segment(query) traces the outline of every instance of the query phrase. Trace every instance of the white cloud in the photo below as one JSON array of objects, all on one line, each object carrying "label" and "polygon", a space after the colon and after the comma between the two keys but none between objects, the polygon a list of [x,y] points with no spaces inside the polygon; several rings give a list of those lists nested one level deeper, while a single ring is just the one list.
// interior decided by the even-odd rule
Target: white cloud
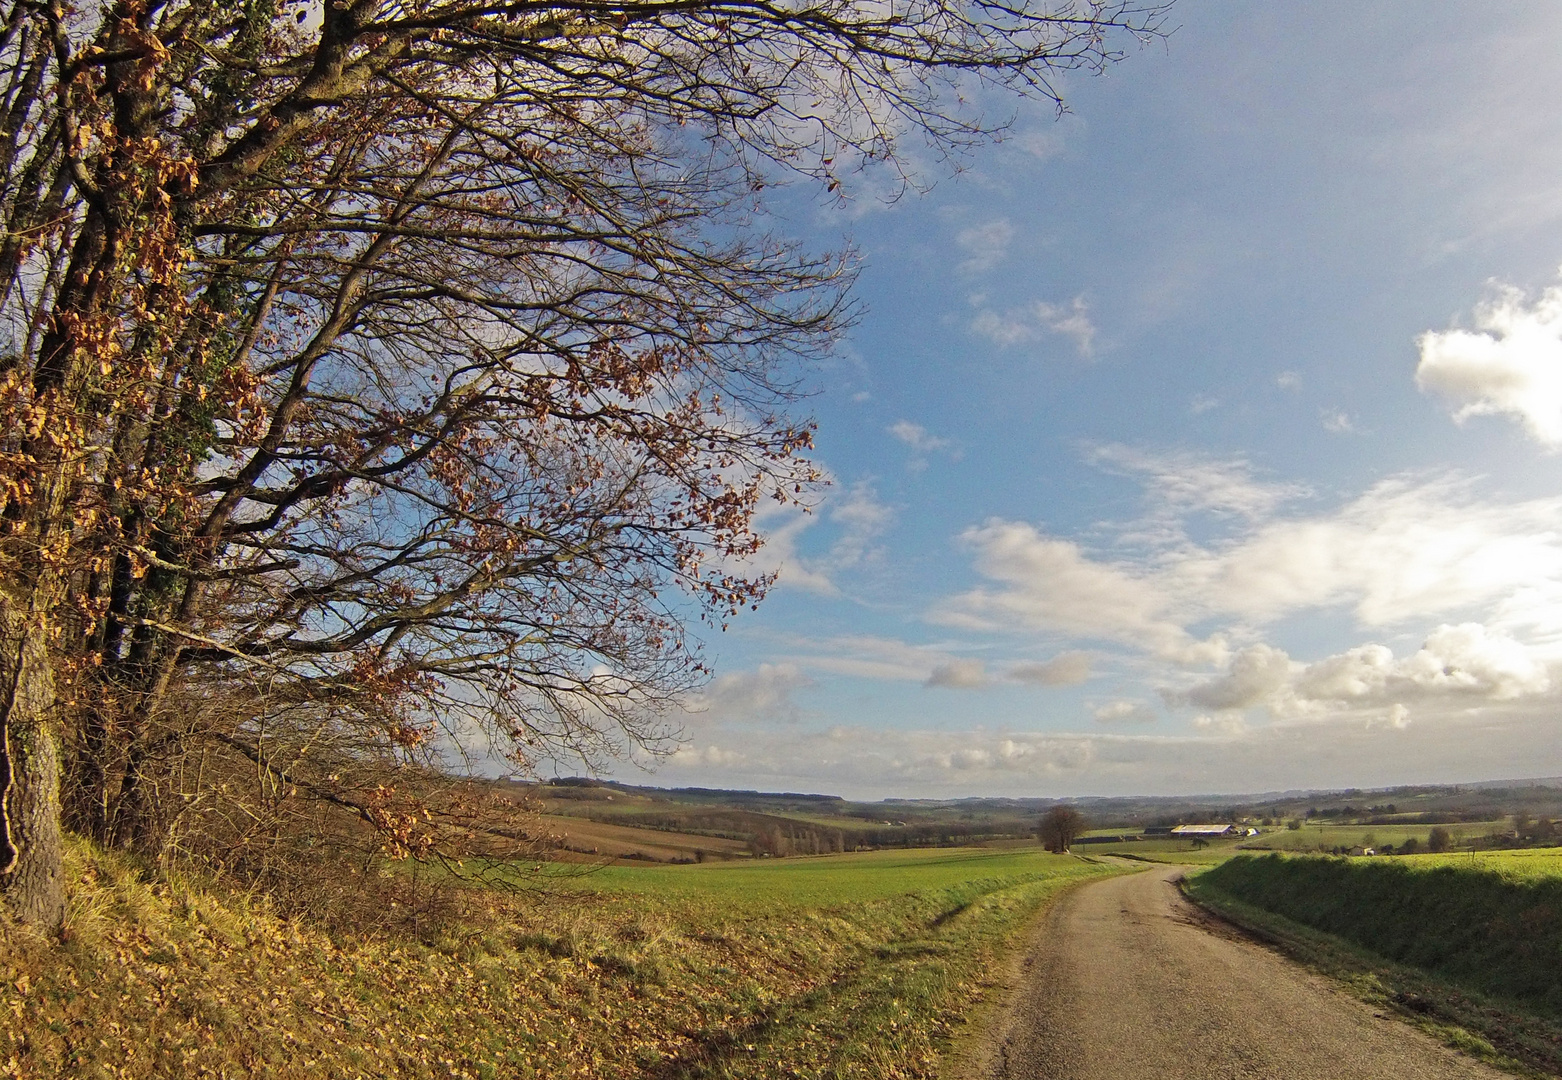
[{"label": "white cloud", "polygon": [[962,541],[975,552],[977,571],[1000,586],[995,589],[977,589],[947,601],[934,612],[935,621],[981,629],[1023,628],[1058,631],[1079,636],[1126,643],[1170,659],[1217,661],[1224,654],[1221,642],[1196,642],[1172,616],[1176,600],[1151,568],[1092,560],[1075,542],[1047,537],[1028,524],[995,520],[962,534]]},{"label": "white cloud", "polygon": [[1335,434],[1344,434],[1353,432],[1355,428],[1352,418],[1342,410],[1337,408],[1328,408],[1320,410],[1320,420],[1325,430]]},{"label": "white cloud", "polygon": [[1553,688],[1546,658],[1511,637],[1476,623],[1467,623],[1441,625],[1429,635],[1418,652],[1397,661],[1390,650],[1382,645],[1366,645],[1309,665],[1296,678],[1295,693],[1301,698],[1313,701],[1391,703],[1430,696],[1452,696],[1493,701],[1506,701],[1546,694]]},{"label": "white cloud", "polygon": [[979,660],[967,658],[958,658],[942,663],[935,667],[925,682],[925,686],[959,689],[973,689],[988,685],[989,679],[984,663]]},{"label": "white cloud", "polygon": [[964,229],[956,236],[956,245],[968,255],[959,265],[960,272],[966,274],[978,274],[993,269],[1005,259],[1014,234],[1014,228],[1007,219],[998,219]]},{"label": "white cloud", "polygon": [[672,755],[669,763],[676,767],[730,767],[743,764],[747,759],[741,752],[723,749],[716,745],[711,744],[701,748],[691,745],[682,746]]},{"label": "white cloud", "polygon": [[1189,402],[1189,412],[1195,416],[1219,407],[1221,403],[1220,399],[1206,394],[1196,394]]},{"label": "white cloud", "polygon": [[1285,371],[1277,375],[1275,382],[1279,388],[1287,390],[1299,390],[1302,384],[1301,376],[1296,371]]},{"label": "white cloud", "polygon": [[1308,495],[1308,489],[1300,485],[1257,481],[1251,465],[1243,458],[1220,459],[1192,452],[1156,453],[1119,444],[1107,444],[1088,448],[1088,459],[1111,472],[1143,479],[1147,502],[1174,515],[1197,510],[1254,519],[1267,517],[1285,503]]},{"label": "white cloud", "polygon": [[1434,701],[1471,704],[1505,702],[1549,696],[1554,683],[1546,655],[1482,624],[1469,622],[1435,628],[1417,652],[1397,659],[1389,647],[1372,642],[1306,665],[1295,663],[1282,650],[1260,643],[1237,652],[1225,674],[1184,689],[1162,691],[1169,705],[1193,705],[1219,714],[1263,707],[1276,716],[1312,716],[1349,710],[1383,710],[1390,726],[1402,728],[1408,724],[1409,703]]},{"label": "white cloud", "polygon": [[953,445],[950,439],[932,435],[921,425],[902,419],[889,426],[887,432],[904,444],[921,453],[930,453],[949,449]]},{"label": "white cloud", "polygon": [[1087,681],[1091,675],[1091,663],[1088,655],[1080,652],[1066,652],[1042,662],[1023,662],[1010,667],[1006,673],[1010,680],[1047,686],[1060,686],[1075,685]]},{"label": "white cloud", "polygon": [[985,297],[973,297],[973,304],[980,307],[970,326],[973,331],[1003,348],[1031,342],[1050,335],[1058,335],[1072,339],[1079,354],[1084,357],[1092,357],[1097,329],[1090,317],[1087,304],[1082,296],[1077,296],[1065,305],[1038,301],[1002,312],[980,306]]},{"label": "white cloud", "polygon": [[889,426],[886,431],[896,439],[912,449],[914,455],[907,461],[907,467],[916,473],[928,467],[927,456],[934,453],[946,453],[957,461],[962,454],[952,439],[934,435],[921,425],[902,419]]},{"label": "white cloud", "polygon": [[1242,709],[1267,701],[1288,682],[1291,669],[1290,660],[1283,651],[1264,644],[1257,644],[1241,650],[1233,657],[1228,673],[1184,691],[1166,694],[1169,704],[1185,704],[1213,710]]},{"label": "white cloud", "polygon": [[1245,721],[1240,714],[1222,713],[1215,715],[1200,714],[1192,719],[1191,724],[1195,730],[1218,736],[1236,736],[1244,734],[1248,729]]},{"label": "white cloud", "polygon": [[1092,708],[1091,715],[1098,724],[1152,723],[1157,719],[1156,713],[1146,703],[1124,699],[1117,699]]},{"label": "white cloud", "polygon": [[928,684],[938,669],[959,663],[963,659],[938,645],[914,645],[897,639],[865,635],[838,635],[821,638],[790,637],[782,640],[789,649],[786,660],[805,669],[853,677]]},{"label": "white cloud", "polygon": [[711,723],[767,721],[796,721],[799,712],[791,697],[795,691],[811,685],[811,680],[793,663],[763,663],[755,670],[723,674],[715,679],[685,705],[685,711]]},{"label": "white cloud", "polygon": [[[841,573],[872,561],[879,552],[874,542],[893,521],[893,510],[879,502],[870,484],[860,483],[844,490],[836,488],[821,506],[811,511],[792,505],[765,503],[755,519],[766,541],[758,553],[744,560],[741,568],[748,573],[776,573],[778,585],[829,597],[841,595],[836,579]],[[824,520],[833,526],[834,538],[825,552],[806,556],[801,551],[803,534],[817,527]]]},{"label": "white cloud", "polygon": [[972,795],[1041,796],[1250,792],[1300,787],[1383,786],[1394,784],[1467,781],[1472,777],[1562,776],[1562,740],[1537,736],[1537,724],[1554,723],[1555,701],[1545,698],[1486,703],[1474,718],[1465,703],[1433,698],[1400,705],[1379,703],[1325,717],[1300,717],[1254,727],[1238,712],[1203,713],[1182,731],[1091,724],[1089,731],[931,730],[849,725],[745,731],[739,763],[703,765],[694,758],[716,760],[735,752],[726,740],[702,742],[668,763],[655,780],[769,790],[820,791],[861,798],[904,797],[909,790],[928,797]]},{"label": "white cloud", "polygon": [[1562,286],[1552,286],[1531,304],[1519,289],[1499,287],[1493,297],[1475,308],[1475,330],[1428,331],[1418,338],[1420,357],[1415,377],[1419,388],[1440,394],[1455,406],[1454,419],[1460,423],[1476,415],[1507,415],[1519,420],[1533,439],[1552,449],[1562,446]]},{"label": "white cloud", "polygon": [[[1252,641],[1265,626],[1301,613],[1348,609],[1362,628],[1406,628],[1427,620],[1479,620],[1487,637],[1477,642],[1473,630],[1430,636],[1421,663],[1428,671],[1453,664],[1462,675],[1442,677],[1444,691],[1476,677],[1487,694],[1501,695],[1510,685],[1538,686],[1536,669],[1516,661],[1507,641],[1562,654],[1562,498],[1507,502],[1479,498],[1472,482],[1456,478],[1396,477],[1327,512],[1288,516],[1264,509],[1280,504],[1281,495],[1216,471],[1177,488],[1146,468],[1166,505],[1189,508],[1212,504],[1231,509],[1229,535],[1197,544],[1175,527],[1149,529],[1143,521],[1119,527],[1119,536],[1137,545],[1126,554],[1121,542],[1095,550],[1021,522],[993,520],[962,535],[984,584],[935,604],[928,614],[934,622],[997,633],[1057,636],[1114,643],[1180,664],[1227,664],[1230,642]],[[1181,693],[1185,703],[1207,709],[1238,708],[1282,680],[1285,655],[1257,648],[1237,651],[1232,676]],[[1346,665],[1350,678],[1366,678],[1376,660],[1370,650]],[[1437,682],[1406,667],[1395,678]]]}]

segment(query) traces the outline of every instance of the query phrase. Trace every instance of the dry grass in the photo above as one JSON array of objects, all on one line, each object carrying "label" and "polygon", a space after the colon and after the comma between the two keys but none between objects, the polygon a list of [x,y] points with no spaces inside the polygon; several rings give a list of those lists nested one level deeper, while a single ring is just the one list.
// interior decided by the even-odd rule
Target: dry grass
[{"label": "dry grass", "polygon": [[455,918],[414,936],[334,934],[279,916],[264,900],[212,891],[197,882],[156,880],[134,863],[75,843],[68,859],[71,906],[66,943],[53,946],[10,926],[0,943],[0,1075],[27,1077],[587,1077],[668,1080],[675,1077],[927,1078],[936,1068],[940,1035],[956,1022],[992,953],[1059,887],[1104,869],[1038,855],[1036,865],[930,889],[924,877],[900,892],[883,886],[872,900],[838,906],[774,897],[748,903],[719,889],[700,895],[593,888],[587,879],[568,879],[540,896],[471,890],[447,893]]}]

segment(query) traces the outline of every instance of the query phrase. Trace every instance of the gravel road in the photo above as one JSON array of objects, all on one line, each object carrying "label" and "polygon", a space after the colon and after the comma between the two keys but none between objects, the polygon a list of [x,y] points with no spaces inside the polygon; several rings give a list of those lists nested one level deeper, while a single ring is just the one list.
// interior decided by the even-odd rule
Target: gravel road
[{"label": "gravel road", "polygon": [[1177,867],[1112,878],[1074,890],[1053,906],[1033,936],[1008,1004],[972,1063],[971,1080],[1152,1080],[1159,1077],[1201,1080],[1431,1080],[1511,1077],[1456,1053],[1398,1019],[1382,1017],[1325,980],[1205,919],[1176,889]]}]

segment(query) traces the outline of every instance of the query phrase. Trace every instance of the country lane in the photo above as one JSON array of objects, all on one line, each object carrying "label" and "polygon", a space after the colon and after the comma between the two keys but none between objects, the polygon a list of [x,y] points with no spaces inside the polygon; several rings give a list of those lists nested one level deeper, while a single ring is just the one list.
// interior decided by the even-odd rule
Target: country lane
[{"label": "country lane", "polygon": [[971,1063],[971,1080],[1292,1080],[1441,1080],[1509,1077],[1505,1074],[1459,1054],[1398,1019],[1378,1017],[1373,1009],[1318,976],[1251,942],[1213,925],[1177,891],[1181,868],[1160,868],[1089,884],[1064,896],[1046,915],[1031,940],[1010,999]]}]

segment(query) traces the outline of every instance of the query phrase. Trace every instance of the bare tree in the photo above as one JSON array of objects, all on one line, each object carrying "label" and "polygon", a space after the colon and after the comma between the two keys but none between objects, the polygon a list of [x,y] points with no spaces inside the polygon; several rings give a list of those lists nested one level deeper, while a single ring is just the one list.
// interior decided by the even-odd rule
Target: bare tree
[{"label": "bare tree", "polygon": [[1041,843],[1050,851],[1057,853],[1066,853],[1087,825],[1082,814],[1071,806],[1061,804],[1051,808],[1041,817],[1038,834]]},{"label": "bare tree", "polygon": [[1039,8],[953,0],[795,5],[704,0],[639,3],[126,0],[71,6],[12,0],[0,26],[0,222],[0,516],[0,864],[15,913],[40,926],[59,923],[59,780],[63,743],[72,777],[71,823],[109,842],[155,844],[157,768],[188,743],[171,688],[206,684],[258,705],[218,735],[260,760],[331,730],[365,733],[390,752],[493,741],[524,764],[555,752],[600,756],[665,742],[656,709],[700,676],[684,627],[688,596],[715,622],[761,598],[768,580],[743,570],[758,500],[807,495],[809,425],[788,419],[797,359],[820,353],[849,319],[850,259],[811,255],[765,232],[759,193],[793,174],[836,188],[845,169],[896,163],[908,132],[954,150],[993,133],[974,105],[987,85],[1056,99],[1057,72],[1108,63],[1118,35],[1154,33],[1159,12],[1114,2]]}]

